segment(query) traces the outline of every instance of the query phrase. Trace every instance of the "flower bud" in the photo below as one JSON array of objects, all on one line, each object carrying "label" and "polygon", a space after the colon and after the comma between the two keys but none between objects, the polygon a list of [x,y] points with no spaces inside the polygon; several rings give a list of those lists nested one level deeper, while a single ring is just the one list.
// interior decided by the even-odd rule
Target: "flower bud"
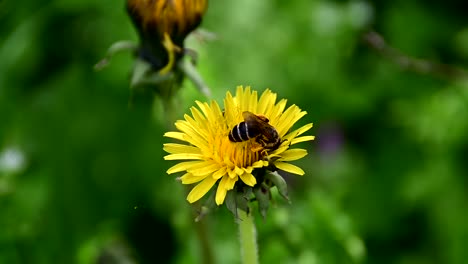
[{"label": "flower bud", "polygon": [[[169,64],[173,67],[174,61],[178,61],[183,55],[184,41],[188,34],[198,27],[202,20],[202,16],[206,10],[207,4],[207,0],[127,0],[127,10],[136,28],[140,38],[141,46],[138,52],[138,56],[151,64],[155,70],[159,70],[165,67]],[[170,58],[173,54],[175,58]]]}]

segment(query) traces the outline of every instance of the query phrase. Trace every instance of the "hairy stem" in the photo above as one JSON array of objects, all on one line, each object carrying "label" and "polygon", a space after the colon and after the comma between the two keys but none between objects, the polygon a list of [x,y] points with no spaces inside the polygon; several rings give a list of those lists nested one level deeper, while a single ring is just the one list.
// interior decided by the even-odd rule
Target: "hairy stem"
[{"label": "hairy stem", "polygon": [[238,209],[238,218],[237,222],[239,227],[239,236],[241,251],[242,263],[247,264],[254,264],[258,263],[258,253],[256,237],[256,230],[254,221],[252,215],[242,210]]}]

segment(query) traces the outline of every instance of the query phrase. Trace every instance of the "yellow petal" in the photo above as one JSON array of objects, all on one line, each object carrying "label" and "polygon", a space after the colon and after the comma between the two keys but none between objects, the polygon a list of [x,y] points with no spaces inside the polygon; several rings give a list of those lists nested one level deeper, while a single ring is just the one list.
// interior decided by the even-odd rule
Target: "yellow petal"
[{"label": "yellow petal", "polygon": [[174,154],[166,155],[164,158],[164,160],[202,160],[206,157],[201,154],[192,154],[182,153],[180,154]]},{"label": "yellow petal", "polygon": [[193,203],[197,201],[205,195],[213,186],[216,182],[218,180],[211,178],[213,177],[206,177],[205,179],[193,188],[190,192],[187,197],[187,201],[191,203]]},{"label": "yellow petal", "polygon": [[275,162],[274,165],[278,168],[284,171],[303,176],[305,173],[302,169],[294,165],[284,162]]},{"label": "yellow petal", "polygon": [[185,174],[179,178],[183,184],[192,184],[198,182],[202,181],[201,180],[205,179],[206,176],[195,176],[190,173],[187,173]]},{"label": "yellow petal", "polygon": [[277,149],[270,153],[269,154],[268,156],[271,157],[277,156],[282,153],[288,149],[289,149],[290,144],[288,142],[290,141],[285,141],[285,143],[281,143],[283,144]]},{"label": "yellow petal", "polygon": [[231,190],[233,189],[235,184],[238,180],[239,177],[236,175],[234,178],[228,177],[226,181],[226,185],[225,186],[226,190]]},{"label": "yellow petal", "polygon": [[189,142],[194,145],[198,147],[202,147],[207,145],[207,142],[204,136],[202,135],[191,126],[189,122],[185,121],[179,121],[175,123],[176,128],[188,135],[184,137],[184,140]]},{"label": "yellow petal", "polygon": [[163,150],[169,153],[174,154],[182,153],[193,154],[201,154],[201,153],[200,149],[193,146],[186,145],[182,144],[170,143],[165,143],[167,144],[163,144]]},{"label": "yellow petal", "polygon": [[307,155],[307,151],[304,149],[289,149],[281,154],[281,158],[278,159],[278,161],[291,161],[300,159]]},{"label": "yellow petal", "polygon": [[206,119],[198,109],[194,107],[190,108],[193,117],[196,122],[202,125],[207,123]]},{"label": "yellow petal", "polygon": [[209,131],[209,129],[207,125],[207,121],[203,121],[199,122],[190,116],[186,115],[184,115],[185,120],[188,122],[191,127],[192,128],[197,132],[200,137],[205,139]]},{"label": "yellow petal", "polygon": [[273,107],[268,110],[265,114],[270,120],[270,121],[273,125],[278,124],[279,124],[278,121],[282,115],[284,108],[286,107],[287,101],[286,99],[283,99],[279,102]]},{"label": "yellow petal", "polygon": [[254,113],[257,113],[257,109],[258,99],[257,91],[253,91],[250,97],[249,103],[248,110]]},{"label": "yellow petal", "polygon": [[220,168],[219,164],[216,163],[212,161],[206,161],[201,164],[191,168],[186,171],[189,172],[196,176],[204,175],[212,173]]},{"label": "yellow petal", "polygon": [[204,114],[206,117],[206,115],[209,110],[206,109],[204,104],[201,102],[197,100],[195,102],[200,109]]},{"label": "yellow petal", "polygon": [[254,168],[260,168],[264,166],[265,166],[263,160],[259,160],[255,162],[254,162],[251,167]]},{"label": "yellow petal", "polygon": [[294,104],[289,107],[285,110],[277,121],[277,125],[278,129],[280,126],[287,126],[291,125],[291,121],[294,119],[295,115],[300,112],[300,109]]},{"label": "yellow petal", "polygon": [[212,114],[212,111],[208,104],[207,103],[203,103],[199,101],[196,101],[196,103],[202,112],[205,117],[207,118],[209,122],[213,121],[208,119],[213,115]]},{"label": "yellow petal", "polygon": [[222,118],[223,116],[223,115],[222,111],[220,107],[216,101],[212,100],[211,103],[211,108],[215,119]]},{"label": "yellow petal", "polygon": [[244,173],[244,170],[243,170],[237,166],[234,168],[234,172],[238,175],[240,176],[241,175]]},{"label": "yellow petal", "polygon": [[297,132],[295,137],[299,136],[304,133],[308,131],[309,129],[313,127],[313,123],[308,123],[310,124],[307,124],[296,130]]},{"label": "yellow petal", "polygon": [[307,141],[311,141],[315,139],[315,136],[304,136],[295,138],[291,141],[291,145],[292,145],[303,142]]},{"label": "yellow petal", "polygon": [[235,184],[238,179],[237,175],[235,178],[231,178],[227,175],[225,175],[221,180],[219,183],[216,194],[215,199],[215,201],[217,205],[221,205],[224,202],[227,192],[228,191],[233,189]]},{"label": "yellow petal", "polygon": [[221,167],[221,168],[213,173],[212,176],[214,179],[218,179],[224,176],[225,174],[226,176],[226,167]]},{"label": "yellow petal", "polygon": [[227,167],[227,171],[230,178],[234,178],[238,175],[235,173],[235,170],[228,168]]},{"label": "yellow petal", "polygon": [[249,109],[249,103],[248,99],[250,96],[250,86],[247,86],[244,90],[242,86],[238,86],[237,89],[236,93],[236,97],[239,101],[239,107],[241,111],[244,111]]},{"label": "yellow petal", "polygon": [[304,133],[310,129],[313,125],[314,124],[310,123],[306,125],[305,125],[300,128],[293,131],[287,134],[283,139],[284,140],[288,142],[292,141],[292,139]]},{"label": "yellow petal", "polygon": [[203,163],[203,161],[187,161],[185,162],[181,162],[173,166],[167,170],[167,173],[170,174],[178,172],[185,171],[201,163]]},{"label": "yellow petal", "polygon": [[245,173],[241,175],[240,176],[241,180],[246,184],[253,187],[257,182],[256,183],[256,179],[253,175],[249,173]]},{"label": "yellow petal", "polygon": [[236,118],[238,110],[239,111],[230,92],[228,92],[226,93],[226,97],[224,100],[224,104],[225,110],[224,115],[226,120],[226,124],[230,127],[232,127],[239,122],[238,121]]},{"label": "yellow petal", "polygon": [[303,117],[307,113],[304,111],[300,112],[302,111],[295,105],[293,105],[287,109],[285,113],[280,117],[282,118],[278,121],[279,123],[277,129],[280,136],[284,136],[299,119]]},{"label": "yellow petal", "polygon": [[271,90],[267,89],[262,93],[262,94],[259,100],[259,102],[257,108],[259,114],[265,114],[270,111],[273,107],[276,101],[277,94],[276,93],[272,93]]},{"label": "yellow petal", "polygon": [[167,132],[163,135],[166,137],[172,138],[183,141],[187,141],[185,139],[185,133],[179,132]]},{"label": "yellow petal", "polygon": [[269,154],[268,155],[268,159],[277,158],[282,156],[282,152],[277,153]]},{"label": "yellow petal", "polygon": [[221,205],[224,201],[227,193],[226,184],[229,179],[229,178],[227,175],[221,179],[218,185],[217,191],[216,192],[215,201],[217,205]]},{"label": "yellow petal", "polygon": [[247,173],[252,173],[253,169],[253,167],[249,166],[251,167],[243,168],[243,170]]}]

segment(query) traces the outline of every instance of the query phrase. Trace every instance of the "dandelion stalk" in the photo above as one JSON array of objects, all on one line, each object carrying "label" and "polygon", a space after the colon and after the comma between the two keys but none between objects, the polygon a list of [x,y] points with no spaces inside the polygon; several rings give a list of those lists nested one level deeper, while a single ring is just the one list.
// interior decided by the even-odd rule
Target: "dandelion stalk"
[{"label": "dandelion stalk", "polygon": [[210,264],[214,264],[215,263],[213,250],[210,242],[210,238],[208,237],[208,233],[206,221],[199,221],[201,222],[197,222],[193,223],[196,229],[197,236],[199,241],[200,241],[200,246],[202,254],[202,263]]},{"label": "dandelion stalk", "polygon": [[239,238],[240,242],[242,263],[247,264],[254,264],[258,263],[258,248],[256,238],[256,229],[254,221],[252,214],[248,214],[248,213],[242,210],[238,209],[238,217],[237,221],[239,228]]}]

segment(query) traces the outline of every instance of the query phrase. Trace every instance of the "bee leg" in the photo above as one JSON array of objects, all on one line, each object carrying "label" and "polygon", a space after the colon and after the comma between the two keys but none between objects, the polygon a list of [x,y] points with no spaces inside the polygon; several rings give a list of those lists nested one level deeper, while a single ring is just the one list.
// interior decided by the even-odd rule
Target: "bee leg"
[{"label": "bee leg", "polygon": [[256,141],[252,143],[251,150],[253,152],[264,151],[264,148],[262,144],[258,142],[256,142]]}]

